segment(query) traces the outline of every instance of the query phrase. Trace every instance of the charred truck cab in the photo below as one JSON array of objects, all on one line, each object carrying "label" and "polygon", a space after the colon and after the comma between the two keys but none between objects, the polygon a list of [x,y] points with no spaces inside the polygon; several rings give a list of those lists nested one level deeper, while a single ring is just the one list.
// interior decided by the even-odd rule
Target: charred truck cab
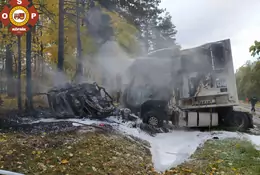
[{"label": "charred truck cab", "polygon": [[129,72],[131,80],[124,92],[124,100],[125,105],[134,111],[138,112],[143,121],[149,124],[157,126],[161,126],[164,120],[171,120],[174,125],[179,125],[179,118],[183,117],[186,127],[205,127],[224,126],[244,130],[253,127],[252,116],[248,112],[234,111],[233,106],[239,105],[233,63],[230,41],[230,39],[219,41],[205,44],[198,47],[179,51],[170,48],[158,50],[148,54],[147,58],[137,59],[130,68]]}]

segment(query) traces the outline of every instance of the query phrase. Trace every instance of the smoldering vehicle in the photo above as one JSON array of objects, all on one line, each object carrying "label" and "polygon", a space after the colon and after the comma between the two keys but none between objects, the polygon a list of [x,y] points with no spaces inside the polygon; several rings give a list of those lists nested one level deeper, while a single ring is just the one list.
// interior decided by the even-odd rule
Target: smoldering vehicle
[{"label": "smoldering vehicle", "polygon": [[67,83],[66,86],[59,87],[55,87],[49,90],[47,94],[49,106],[51,111],[55,112],[55,114],[60,116],[60,118],[73,118],[76,116],[80,118],[85,117],[93,118],[92,117],[101,119],[112,115],[115,110],[115,106],[113,104],[113,100],[111,96],[107,92],[104,88],[95,83],[71,84]]},{"label": "smoldering vehicle", "polygon": [[129,74],[131,80],[124,90],[123,99],[124,105],[140,115],[144,122],[154,126],[162,126],[164,121],[171,121],[175,125],[180,125],[180,117],[185,120],[184,126],[191,127],[208,127],[221,126],[243,130],[253,127],[252,116],[250,113],[233,110],[233,106],[239,105],[233,63],[230,39],[219,41],[205,44],[198,47],[179,51],[171,48],[158,50],[151,53],[145,58],[137,59],[129,69]]},{"label": "smoldering vehicle", "polygon": [[[228,128],[234,128],[243,131],[253,127],[252,116],[250,113],[233,110],[233,107],[239,104],[238,100],[233,63],[231,52],[230,40],[223,40],[221,41],[209,43],[192,49],[181,50],[170,48],[155,51],[147,55],[147,57],[138,59],[133,62],[128,71],[129,76],[131,81],[126,86],[123,93],[123,104],[125,108],[120,109],[114,106],[112,97],[107,92],[104,88],[95,83],[91,83],[73,84],[69,83],[60,87],[54,87],[43,95],[47,95],[49,107],[48,110],[37,112],[32,114],[40,118],[84,118],[103,119],[112,116],[119,116],[123,119],[134,121],[132,127],[139,127],[146,131],[155,133],[162,132],[167,132],[164,122],[171,122],[174,126],[197,127],[211,127],[222,126]],[[135,113],[143,120],[141,124],[131,112]]]}]

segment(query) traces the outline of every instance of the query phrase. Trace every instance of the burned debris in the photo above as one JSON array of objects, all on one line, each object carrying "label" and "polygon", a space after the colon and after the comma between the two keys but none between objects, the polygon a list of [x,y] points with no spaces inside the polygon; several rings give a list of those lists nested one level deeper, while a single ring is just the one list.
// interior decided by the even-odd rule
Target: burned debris
[{"label": "burned debris", "polygon": [[[113,116],[118,119],[117,125],[120,125],[124,123],[128,123],[128,126],[134,128],[139,128],[151,135],[153,135],[157,133],[166,132],[165,130],[151,126],[149,126],[141,121],[138,116],[134,115],[130,109],[126,108],[118,108],[114,106],[113,99],[104,88],[95,83],[89,83],[75,84],[67,83],[66,85],[51,88],[45,95],[47,96],[49,108],[35,108],[34,110],[26,111],[13,111],[5,117],[1,117],[0,122],[0,128],[3,132],[8,131],[15,131],[35,134],[46,133],[44,132],[53,133],[64,132],[77,130],[81,126],[86,127],[86,125],[81,122],[71,121],[66,119],[72,119],[79,118],[83,119],[87,118],[104,122],[104,124],[97,127],[100,129],[114,131],[113,124],[114,122],[107,119],[108,117]],[[44,118],[54,120],[45,122],[40,120]],[[79,124],[74,127],[73,123]],[[89,127],[96,125],[90,124]],[[62,119],[60,121],[56,119]]]},{"label": "burned debris", "polygon": [[101,87],[95,83],[92,84],[88,83],[79,84],[75,85],[67,83],[65,87],[56,87],[49,90],[47,94],[49,106],[52,112],[58,115],[56,118],[73,118],[77,117],[81,118],[85,117],[90,118],[97,118],[101,119],[112,115],[115,110],[115,106],[113,104],[113,100],[111,96],[106,92],[105,88]]},{"label": "burned debris", "polygon": [[59,121],[57,122],[47,122],[29,123],[20,123],[15,125],[11,125],[7,127],[7,125],[4,125],[6,126],[2,128],[2,132],[10,132],[8,131],[20,132],[28,134],[34,134],[55,133],[68,132],[75,131],[80,128],[78,126],[74,126],[72,122],[68,121]]},{"label": "burned debris", "polygon": [[[200,127],[211,128],[216,126],[220,126],[225,128],[234,127],[241,131],[246,130],[253,126],[252,116],[244,112],[238,112],[232,109],[236,106],[238,101],[235,84],[234,74],[231,70],[233,69],[233,61],[231,55],[230,44],[229,40],[217,42],[217,45],[211,43],[195,48],[181,51],[181,55],[165,55],[165,58],[159,59],[155,56],[151,55],[147,58],[137,60],[128,68],[130,82],[125,86],[122,99],[123,105],[130,109],[120,109],[114,106],[112,97],[108,94],[106,90],[95,83],[68,84],[50,89],[46,94],[48,99],[49,109],[36,112],[29,116],[36,118],[53,118],[60,119],[83,118],[96,119],[101,120],[111,116],[117,116],[113,118],[121,118],[123,122],[128,122],[133,123],[131,127],[136,127],[146,131],[150,131],[158,133],[160,129],[165,129],[164,123],[170,123],[177,128],[182,127]],[[221,51],[225,51],[224,58],[219,58],[224,54],[217,55]],[[214,64],[216,59],[219,59],[218,64]],[[137,114],[133,116],[132,112]],[[223,62],[224,65],[220,66]]]}]

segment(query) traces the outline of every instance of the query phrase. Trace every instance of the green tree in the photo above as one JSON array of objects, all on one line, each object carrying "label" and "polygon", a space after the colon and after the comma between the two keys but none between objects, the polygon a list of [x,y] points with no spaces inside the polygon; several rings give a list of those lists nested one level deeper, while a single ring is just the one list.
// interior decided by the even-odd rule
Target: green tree
[{"label": "green tree", "polygon": [[259,90],[260,82],[260,61],[250,62],[248,61],[244,66],[240,67],[236,73],[236,80],[238,92],[238,95],[240,99],[245,99],[245,98],[253,96],[253,95],[256,96],[260,97],[260,88]]},{"label": "green tree", "polygon": [[159,49],[175,46],[176,44],[176,40],[175,36],[177,32],[176,27],[172,22],[172,17],[167,11],[165,15],[165,16],[162,17],[157,23],[153,30],[153,39],[152,37],[153,48],[154,50]]},{"label": "green tree", "polygon": [[[246,64],[239,68],[236,74],[236,78],[238,93],[240,99],[244,99],[247,97],[256,96],[260,97],[260,88],[259,90],[260,84],[260,61],[250,62],[249,60]],[[258,60],[259,60],[260,52],[260,42],[255,40],[254,45],[252,45],[249,49],[249,51],[253,57],[258,56]]]},{"label": "green tree", "polygon": [[255,41],[253,45],[249,48],[249,52],[251,52],[251,54],[253,57],[258,56],[258,60],[260,57],[259,58],[260,54],[260,42],[259,41]]},{"label": "green tree", "polygon": [[132,24],[138,29],[139,33],[139,41],[144,42],[146,52],[157,49],[171,46],[175,44],[175,36],[177,32],[171,18],[169,13],[162,14],[166,11],[158,6],[161,2],[161,0],[145,0],[141,1],[125,0],[97,0],[103,7],[112,11],[116,11],[118,13],[131,24]]}]

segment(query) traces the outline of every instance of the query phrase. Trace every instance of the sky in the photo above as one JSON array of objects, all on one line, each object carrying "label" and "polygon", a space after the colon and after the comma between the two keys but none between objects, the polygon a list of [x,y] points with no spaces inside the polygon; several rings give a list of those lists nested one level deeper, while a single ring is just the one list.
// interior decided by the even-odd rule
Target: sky
[{"label": "sky", "polygon": [[165,8],[172,16],[172,20],[175,25],[178,32],[176,36],[177,42],[184,48],[188,48],[201,45],[207,42],[215,41],[229,38],[231,40],[233,60],[235,70],[244,64],[248,60],[256,60],[249,54],[249,47],[253,44],[255,40],[260,40],[260,0],[162,0],[161,7]]}]

